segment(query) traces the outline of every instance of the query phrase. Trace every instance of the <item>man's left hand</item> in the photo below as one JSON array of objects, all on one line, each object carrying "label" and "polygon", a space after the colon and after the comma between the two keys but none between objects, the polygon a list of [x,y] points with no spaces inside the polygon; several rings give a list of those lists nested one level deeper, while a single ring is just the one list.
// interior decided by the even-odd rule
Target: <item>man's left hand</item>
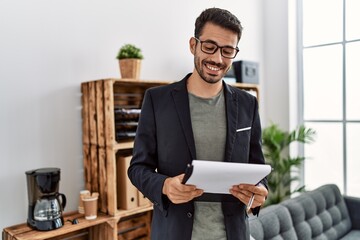
[{"label": "man's left hand", "polygon": [[265,201],[268,194],[268,190],[262,185],[261,184],[256,186],[255,185],[247,184],[238,184],[240,185],[235,185],[230,189],[230,193],[237,198],[246,205],[249,203],[250,199],[254,193],[254,200],[250,208],[254,208],[263,205]]}]

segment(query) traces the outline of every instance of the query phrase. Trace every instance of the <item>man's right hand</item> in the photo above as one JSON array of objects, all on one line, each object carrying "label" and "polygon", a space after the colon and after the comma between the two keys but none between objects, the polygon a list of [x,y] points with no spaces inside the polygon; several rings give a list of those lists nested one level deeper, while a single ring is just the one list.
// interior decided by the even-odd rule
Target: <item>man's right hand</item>
[{"label": "man's right hand", "polygon": [[174,177],[170,177],[165,180],[162,190],[163,194],[164,194],[169,198],[172,203],[176,204],[185,203],[190,201],[195,198],[200,196],[203,194],[203,190],[195,188],[197,187],[193,185],[183,184],[181,183],[183,178],[185,174],[184,174],[179,175]]}]

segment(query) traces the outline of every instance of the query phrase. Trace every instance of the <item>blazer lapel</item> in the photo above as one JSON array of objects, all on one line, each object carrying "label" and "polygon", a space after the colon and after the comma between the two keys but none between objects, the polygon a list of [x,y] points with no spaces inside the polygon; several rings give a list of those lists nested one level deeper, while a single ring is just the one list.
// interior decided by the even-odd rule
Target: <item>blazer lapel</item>
[{"label": "blazer lapel", "polygon": [[192,160],[196,158],[196,154],[195,145],[192,128],[190,113],[189,105],[188,92],[186,86],[187,80],[190,75],[189,73],[183,80],[182,80],[176,84],[174,90],[173,88],[172,94],[179,120],[180,120],[182,130],[183,130],[186,140],[188,146],[191,154]]},{"label": "blazer lapel", "polygon": [[225,157],[225,161],[228,162],[231,160],[231,157],[233,150],[235,138],[236,128],[238,120],[238,101],[236,95],[236,93],[230,89],[228,85],[224,82],[223,85],[224,85],[225,93],[226,108],[227,122],[227,135],[226,142]]}]

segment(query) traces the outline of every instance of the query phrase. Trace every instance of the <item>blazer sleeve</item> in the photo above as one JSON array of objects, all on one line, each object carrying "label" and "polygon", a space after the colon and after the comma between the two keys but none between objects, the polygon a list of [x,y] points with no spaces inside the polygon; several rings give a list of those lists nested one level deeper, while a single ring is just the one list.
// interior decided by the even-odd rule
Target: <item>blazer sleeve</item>
[{"label": "blazer sleeve", "polygon": [[[258,103],[256,99],[255,98],[254,117],[252,128],[253,130],[251,134],[250,147],[250,154],[249,158],[251,162],[255,160],[255,162],[264,164],[265,160],[262,149],[262,131],[258,109]],[[265,178],[261,180],[259,184],[264,186],[267,190],[268,188],[267,179],[265,176]],[[258,215],[260,211],[260,207],[256,207],[256,208],[251,209],[252,213],[257,216]]]}]

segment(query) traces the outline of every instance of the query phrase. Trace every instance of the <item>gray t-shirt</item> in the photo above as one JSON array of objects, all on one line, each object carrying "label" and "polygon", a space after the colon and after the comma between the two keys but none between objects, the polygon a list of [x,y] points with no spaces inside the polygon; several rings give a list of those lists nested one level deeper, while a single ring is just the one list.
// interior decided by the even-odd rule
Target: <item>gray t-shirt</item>
[{"label": "gray t-shirt", "polygon": [[[225,154],[226,134],[226,116],[223,89],[217,96],[210,98],[202,98],[189,93],[190,111],[196,150],[197,159],[201,160],[224,161]],[[224,222],[224,218],[220,202],[205,202],[195,201],[194,221],[192,235],[192,240],[226,240],[226,235]]]}]

